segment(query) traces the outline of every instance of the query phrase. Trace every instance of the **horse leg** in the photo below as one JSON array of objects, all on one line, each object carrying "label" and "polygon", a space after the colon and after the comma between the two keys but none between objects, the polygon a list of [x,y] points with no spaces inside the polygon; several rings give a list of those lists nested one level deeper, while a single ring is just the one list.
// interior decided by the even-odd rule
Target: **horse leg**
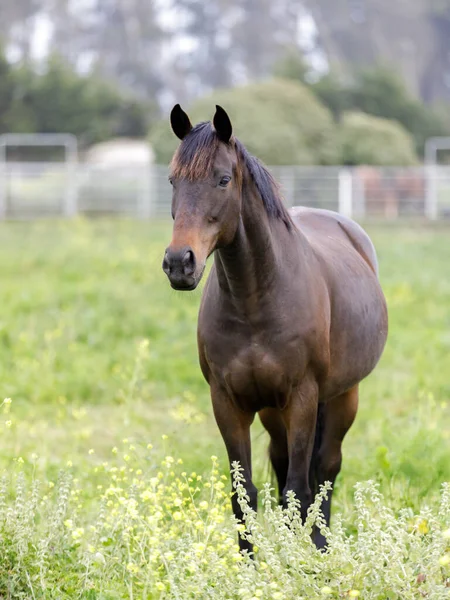
[{"label": "horse leg", "polygon": [[266,408],[259,412],[260,419],[263,425],[270,435],[269,456],[277,479],[280,502],[284,501],[282,497],[284,488],[286,484],[289,461],[288,452],[287,434],[285,425],[279,410],[272,408]]},{"label": "horse leg", "polygon": [[317,480],[317,472],[318,458],[320,446],[321,437],[323,425],[323,404],[319,403],[318,408],[316,420],[316,426],[315,435],[309,470],[309,481],[310,487],[312,494],[312,498],[314,499],[319,490]]},{"label": "horse leg", "polygon": [[[249,504],[253,510],[257,511],[257,490],[252,481],[251,456],[250,426],[254,418],[254,413],[248,413],[240,410],[225,391],[211,388],[211,394],[214,413],[216,420],[227,450],[230,466],[234,461],[238,461],[243,470],[242,474],[245,480],[243,485],[250,500]],[[237,495],[233,493],[232,500],[232,506],[235,517],[242,523],[243,519],[243,512],[238,502]],[[253,549],[250,543],[239,536],[239,542],[240,550],[246,550],[251,553]]]},{"label": "horse leg", "polygon": [[[333,486],[341,468],[342,456],[341,446],[344,438],[355,418],[358,405],[358,385],[343,394],[331,400],[322,407],[323,413],[322,431],[316,466],[317,486],[323,485],[328,480]],[[330,523],[332,489],[322,506],[322,511],[328,527]],[[314,534],[314,540],[318,548],[326,548],[326,539],[317,529]]]},{"label": "horse leg", "polygon": [[293,491],[301,504],[301,516],[304,523],[308,509],[312,501],[312,491],[310,486],[309,471],[315,436],[318,401],[318,393],[317,384],[313,381],[305,381],[291,399],[282,413],[287,431],[289,464],[286,483],[283,492],[284,504],[286,504],[286,495],[288,491]]}]

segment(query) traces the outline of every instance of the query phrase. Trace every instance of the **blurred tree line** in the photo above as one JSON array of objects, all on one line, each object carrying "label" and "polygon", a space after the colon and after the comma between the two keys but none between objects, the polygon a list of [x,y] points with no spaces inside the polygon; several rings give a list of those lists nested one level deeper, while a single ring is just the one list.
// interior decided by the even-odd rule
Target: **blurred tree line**
[{"label": "blurred tree line", "polygon": [[300,81],[308,85],[315,94],[332,113],[336,121],[340,121],[342,115],[349,111],[359,111],[377,117],[398,121],[413,136],[417,152],[422,155],[426,140],[432,136],[450,134],[449,104],[427,105],[413,95],[407,87],[401,75],[390,67],[382,66],[355,69],[351,75],[345,76],[337,70],[332,70],[314,82],[308,84],[308,73],[304,66],[304,58],[299,54],[290,53],[275,66],[275,72],[282,77]]},{"label": "blurred tree line", "polygon": [[0,133],[71,133],[77,135],[82,145],[88,145],[117,135],[142,136],[148,131],[149,117],[155,111],[154,107],[120,91],[117,87],[93,74],[82,76],[77,73],[58,57],[52,57],[40,72],[30,63],[11,64],[0,53]]},{"label": "blurred tree line", "polygon": [[[196,101],[189,107],[188,112],[192,122],[211,119],[216,101],[226,107],[238,136],[251,152],[270,165],[281,165],[298,164],[304,165],[369,164],[399,166],[412,166],[418,163],[413,137],[399,122],[355,111],[343,112],[339,122],[333,119],[332,113],[320,100],[311,88],[297,81],[277,78],[240,87],[216,89],[214,93]],[[163,119],[151,129],[150,139],[158,160],[163,163],[169,162],[178,143],[171,130],[167,119]]]},{"label": "blurred tree line", "polygon": [[[426,138],[450,132],[450,0],[277,0],[152,0],[2,0],[0,7],[0,34],[5,52],[0,58],[0,131],[70,132],[76,134],[85,145],[117,135],[144,136],[149,129],[159,160],[167,160],[174,145],[165,122],[158,122],[162,112],[177,101],[192,109],[193,120],[210,118],[210,105],[221,101],[232,115],[244,144],[269,163],[322,164],[372,162],[380,164],[413,164],[422,154]],[[299,39],[299,26],[309,22],[308,42]],[[329,68],[316,68],[318,56]]]},{"label": "blurred tree line", "polygon": [[345,76],[378,63],[388,64],[402,75],[411,94],[426,103],[450,100],[450,0],[272,0],[111,0],[3,0],[0,4],[0,37],[18,58],[25,60],[32,56],[36,30],[46,31],[47,41],[52,50],[74,65],[92,65],[98,72],[147,97],[170,93],[183,101],[207,88],[224,87],[267,76],[286,48],[296,46],[299,41],[299,22],[314,21],[306,43],[308,53],[322,53],[332,69]]},{"label": "blurred tree line", "polygon": [[350,74],[356,69],[365,68],[378,62],[391,65],[396,71],[401,72],[409,90],[416,97],[428,103],[450,99],[450,0],[303,0],[318,28],[317,42],[329,58],[329,63],[343,74]]}]

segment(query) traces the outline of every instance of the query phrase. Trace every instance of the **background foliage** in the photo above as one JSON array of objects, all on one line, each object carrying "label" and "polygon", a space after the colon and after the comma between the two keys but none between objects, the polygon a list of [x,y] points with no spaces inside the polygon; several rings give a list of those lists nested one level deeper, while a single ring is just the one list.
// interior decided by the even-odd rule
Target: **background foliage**
[{"label": "background foliage", "polygon": [[[275,7],[270,1],[213,0],[204,7],[200,1],[184,0],[148,4],[145,0],[103,0],[82,5],[71,0],[5,0],[0,8],[0,34],[4,50],[0,63],[0,131],[25,132],[70,132],[78,136],[83,146],[118,135],[145,137],[150,127],[161,160],[167,161],[175,144],[161,126],[152,127],[177,101],[191,108],[196,119],[209,117],[212,109],[207,102],[221,101],[233,115],[238,133],[251,150],[271,164],[327,164],[343,162],[341,131],[330,123],[330,110],[337,123],[346,112],[361,112],[400,123],[413,138],[418,159],[422,158],[427,137],[450,134],[449,104],[450,100],[450,22],[446,12],[447,0],[411,0],[407,16],[397,3],[380,0],[360,2],[321,0],[280,0]],[[371,161],[372,154],[352,149],[352,163]],[[382,162],[384,142],[373,142],[376,163]],[[398,153],[398,164],[411,164],[404,151]],[[394,144],[397,148],[407,143],[400,133]],[[282,79],[296,81],[299,87],[288,86]],[[385,158],[390,165],[394,156]]]},{"label": "background foliage", "polygon": [[339,137],[341,145],[341,160],[343,164],[348,165],[366,164],[395,166],[399,165],[412,166],[417,163],[413,140],[406,130],[397,122],[357,112],[343,113],[339,128]]},{"label": "background foliage", "polygon": [[[366,164],[408,166],[418,162],[411,134],[397,121],[372,116],[366,113],[339,114],[340,123],[334,122],[331,113],[315,94],[316,88],[288,79],[274,79],[232,89],[216,90],[213,94],[195,102],[188,112],[193,123],[211,119],[217,103],[225,107],[230,115],[235,133],[251,152],[270,165],[288,165],[293,164],[312,165],[347,164],[351,165]],[[157,160],[162,163],[169,163],[178,142],[170,128],[169,121],[165,119],[153,127],[149,139],[155,150]]]},{"label": "background foliage", "polygon": [[71,133],[77,136],[83,145],[105,140],[116,135],[137,136],[145,135],[155,110],[151,103],[140,102],[93,74],[84,76],[77,74],[70,65],[55,56],[51,59],[43,72],[39,72],[30,64],[12,65],[0,54],[0,133]]},{"label": "background foliage", "polygon": [[[223,105],[229,113],[236,134],[251,152],[268,164],[331,164],[337,159],[335,131],[331,116],[327,109],[321,105],[310,91],[301,84],[285,80],[272,80],[262,83],[258,83],[233,89],[218,90],[213,94],[194,103],[188,112],[193,123],[211,119],[214,113],[216,103]],[[164,163],[169,161],[177,144],[168,122],[164,121],[152,133],[150,139],[160,162]]]}]

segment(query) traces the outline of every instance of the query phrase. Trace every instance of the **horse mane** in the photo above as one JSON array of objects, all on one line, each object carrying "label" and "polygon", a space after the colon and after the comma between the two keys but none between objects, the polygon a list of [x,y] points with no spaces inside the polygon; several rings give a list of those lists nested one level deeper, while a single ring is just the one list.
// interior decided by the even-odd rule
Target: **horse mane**
[{"label": "horse mane", "polygon": [[[211,122],[202,122],[194,127],[181,142],[171,162],[171,172],[173,177],[184,178],[192,181],[206,179],[212,171],[216,153],[219,147],[220,140]],[[262,200],[264,207],[269,218],[281,220],[290,231],[293,226],[292,220],[283,202],[278,184],[263,163],[257,158],[251,155],[240,141],[233,136],[230,141],[236,151],[241,168],[246,168]]]}]

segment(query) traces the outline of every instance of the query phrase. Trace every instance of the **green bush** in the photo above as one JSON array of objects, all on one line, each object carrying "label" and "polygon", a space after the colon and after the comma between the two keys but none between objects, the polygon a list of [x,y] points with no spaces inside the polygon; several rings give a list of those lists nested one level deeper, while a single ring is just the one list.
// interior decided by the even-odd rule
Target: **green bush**
[{"label": "green bush", "polygon": [[351,87],[344,84],[338,74],[331,70],[317,81],[311,84],[311,89],[323,104],[328,107],[337,121],[339,121],[341,114],[346,111],[352,110]]},{"label": "green bush", "polygon": [[117,135],[130,136],[144,136],[148,130],[149,123],[155,115],[155,105],[151,103],[144,103],[131,96],[124,94],[94,74],[80,75],[61,59],[55,56],[51,57],[43,70],[39,71],[31,63],[11,65],[2,55],[0,50],[0,133],[68,133],[76,135],[84,145],[101,141]]},{"label": "green bush", "polygon": [[377,116],[398,121],[411,133],[415,141],[417,151],[422,154],[426,140],[430,137],[443,134],[444,126],[444,121],[433,107],[427,106],[412,96],[400,75],[394,71],[381,66],[371,69],[363,70],[357,74],[350,96],[353,109],[362,111]]},{"label": "green bush", "polygon": [[[195,102],[188,110],[192,123],[212,119],[216,104],[222,105],[230,116],[236,136],[244,143],[250,152],[257,156],[267,164],[275,165],[298,164],[332,164],[337,159],[337,148],[335,130],[331,115],[328,110],[319,103],[305,86],[288,80],[276,79],[265,82],[257,83],[232,89],[217,90],[212,94]],[[165,120],[157,125],[151,133],[151,142],[159,162],[166,163],[170,160],[177,145],[177,141],[170,129],[169,122]]]},{"label": "green bush", "polygon": [[356,71],[349,80],[344,80],[336,73],[331,71],[310,87],[323,104],[329,108],[337,120],[345,111],[359,111],[375,116],[397,121],[413,136],[417,152],[421,155],[424,149],[424,144],[429,137],[445,134],[450,131],[447,117],[448,107],[442,112],[437,107],[427,106],[413,96],[407,88],[401,76],[396,72],[383,66],[377,66],[372,68]]},{"label": "green bush", "polygon": [[415,153],[413,140],[409,133],[397,122],[372,116],[362,113],[344,113],[339,127],[341,150],[341,162],[348,165],[367,164],[393,166],[408,166],[417,164],[417,157]]}]

